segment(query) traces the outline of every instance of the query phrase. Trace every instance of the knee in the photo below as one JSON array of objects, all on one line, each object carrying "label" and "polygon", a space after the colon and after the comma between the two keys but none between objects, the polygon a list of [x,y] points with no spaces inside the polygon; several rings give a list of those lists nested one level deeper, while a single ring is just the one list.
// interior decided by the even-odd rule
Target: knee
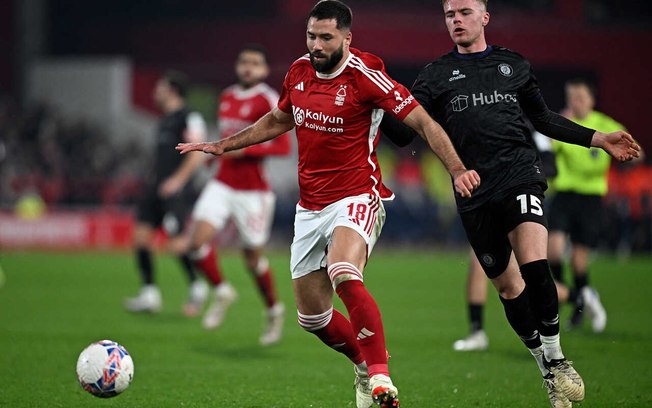
[{"label": "knee", "polygon": [[519,277],[498,282],[494,282],[494,285],[499,294],[500,297],[507,300],[513,299],[517,297],[522,293],[525,288],[525,282]]},{"label": "knee", "polygon": [[169,240],[167,244],[167,251],[176,255],[183,255],[187,253],[188,249],[188,240],[184,237],[180,236]]},{"label": "knee", "polygon": [[523,292],[526,284],[522,276],[517,263],[510,261],[506,266],[504,272],[495,278],[491,279],[492,283],[501,297],[502,298],[507,300],[516,298]]},{"label": "knee", "polygon": [[187,253],[190,258],[195,261],[200,260],[206,257],[210,251],[211,248],[209,244],[198,244],[191,242],[187,249]]},{"label": "knee", "polygon": [[246,267],[253,275],[258,276],[264,275],[269,269],[269,262],[267,258],[263,256],[247,256],[245,259]]},{"label": "knee", "polygon": [[209,242],[193,233],[188,240],[187,245],[187,251],[190,252],[194,252],[209,246]]},{"label": "knee", "polygon": [[152,239],[153,233],[149,227],[139,225],[135,228],[133,237],[134,245],[138,248],[150,248]]},{"label": "knee", "polygon": [[334,289],[336,289],[342,283],[348,281],[356,281],[363,282],[363,276],[361,271],[354,265],[350,263],[346,262],[337,262],[329,265],[327,272],[330,280]]}]

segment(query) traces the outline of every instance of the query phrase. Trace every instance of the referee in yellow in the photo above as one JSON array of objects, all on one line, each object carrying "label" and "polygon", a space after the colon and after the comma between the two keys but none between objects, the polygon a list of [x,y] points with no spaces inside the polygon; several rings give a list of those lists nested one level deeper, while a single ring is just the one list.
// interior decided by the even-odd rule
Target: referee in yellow
[{"label": "referee in yellow", "polygon": [[[593,332],[602,332],[605,328],[607,321],[606,311],[600,301],[597,291],[589,285],[588,266],[591,249],[597,245],[600,231],[602,212],[602,199],[607,192],[607,178],[611,157],[601,149],[584,147],[553,140],[552,145],[558,173],[551,183],[556,194],[551,201],[549,215],[549,234],[548,257],[552,273],[557,281],[562,281],[563,255],[568,237],[572,246],[570,263],[574,278],[574,287],[571,291],[569,300],[575,303],[576,308],[567,326],[568,330],[577,327],[582,323],[584,312],[590,318]],[[564,115],[580,125],[607,133],[626,129],[622,125],[603,113],[594,110],[595,102],[595,91],[589,83],[582,79],[574,79],[565,84],[566,108]]]}]

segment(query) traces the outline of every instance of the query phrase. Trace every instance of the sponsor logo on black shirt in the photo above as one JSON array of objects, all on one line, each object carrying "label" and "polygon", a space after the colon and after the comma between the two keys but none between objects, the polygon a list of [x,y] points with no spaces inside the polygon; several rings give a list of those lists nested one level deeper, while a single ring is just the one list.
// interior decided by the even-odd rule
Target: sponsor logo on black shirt
[{"label": "sponsor logo on black shirt", "polygon": [[450,103],[453,107],[453,112],[461,112],[468,108],[469,104],[469,99],[474,107],[478,106],[491,105],[497,103],[517,103],[518,101],[516,95],[507,93],[503,94],[499,93],[496,89],[491,93],[484,94],[484,92],[474,93],[470,96],[466,95],[459,95],[452,99]]}]

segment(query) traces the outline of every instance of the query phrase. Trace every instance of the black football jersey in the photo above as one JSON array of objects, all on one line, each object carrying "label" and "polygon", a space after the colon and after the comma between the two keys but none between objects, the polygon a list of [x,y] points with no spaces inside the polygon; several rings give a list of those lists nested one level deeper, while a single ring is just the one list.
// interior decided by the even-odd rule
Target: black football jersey
[{"label": "black football jersey", "polygon": [[156,139],[155,168],[155,177],[157,185],[171,175],[180,165],[185,156],[179,154],[175,149],[176,145],[185,141],[184,136],[187,126],[187,119],[190,112],[186,108],[168,114],[161,118],[157,128]]},{"label": "black football jersey", "polygon": [[539,88],[528,61],[517,53],[502,47],[490,46],[483,53],[461,54],[455,50],[426,66],[419,74],[412,88],[413,96],[448,133],[458,154],[467,168],[476,170],[481,178],[481,185],[469,199],[455,194],[459,212],[469,211],[481,205],[494,195],[521,184],[540,183],[547,187],[538,153],[532,142],[531,131],[526,123],[521,103],[528,98],[540,98]]}]

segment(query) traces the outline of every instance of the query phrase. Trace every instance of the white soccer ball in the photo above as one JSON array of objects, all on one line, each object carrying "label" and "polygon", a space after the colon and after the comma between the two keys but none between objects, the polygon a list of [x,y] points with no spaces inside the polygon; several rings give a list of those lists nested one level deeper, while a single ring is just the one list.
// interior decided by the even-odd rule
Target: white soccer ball
[{"label": "white soccer ball", "polygon": [[82,351],[78,359],[76,369],[78,380],[83,389],[95,396],[103,398],[107,398],[115,396],[123,392],[129,385],[133,379],[134,371],[134,365],[131,357],[125,348],[116,342],[109,340],[103,340],[91,344]]}]

